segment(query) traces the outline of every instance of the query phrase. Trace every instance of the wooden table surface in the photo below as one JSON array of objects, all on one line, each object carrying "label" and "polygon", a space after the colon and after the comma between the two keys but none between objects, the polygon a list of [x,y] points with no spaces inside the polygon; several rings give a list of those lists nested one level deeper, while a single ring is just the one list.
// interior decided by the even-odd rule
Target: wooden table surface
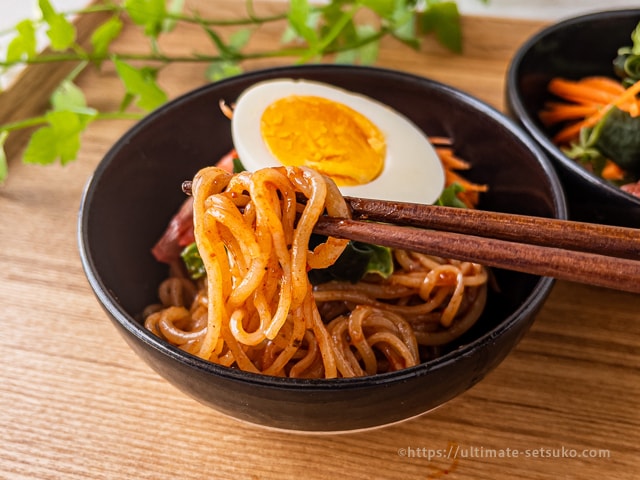
[{"label": "wooden table surface", "polygon": [[[463,479],[631,479],[640,477],[640,298],[636,295],[558,281],[531,331],[503,363],[470,391],[425,416],[377,431],[319,436],[275,432],[236,422],[184,396],[136,357],[112,326],[94,298],[80,266],[76,239],[76,217],[83,187],[106,150],[132,124],[124,121],[95,123],[85,135],[79,160],[66,166],[39,167],[23,165],[16,154],[10,160],[10,177],[0,188],[0,296],[0,478],[15,479],[147,478],[152,479],[417,479],[440,478]],[[504,78],[510,57],[524,40],[543,26],[537,22],[464,17],[465,53],[459,57],[448,53],[430,39],[418,53],[390,41],[383,43],[379,65],[425,75],[462,89],[502,109]],[[87,73],[78,80],[92,105],[105,109],[117,106],[123,90],[111,69]],[[161,78],[173,97],[203,83],[203,66],[170,66]],[[195,28],[181,28],[162,46],[171,52],[191,52],[203,39]],[[204,14],[231,15],[245,2],[203,0],[198,3]],[[143,39],[130,27],[119,42],[120,50],[137,51]],[[257,43],[275,45],[280,30],[274,27],[258,34]],[[451,446],[458,451],[457,458],[432,458]],[[19,98],[17,86],[12,98],[17,106],[34,99]],[[253,68],[283,63],[274,61],[247,66]],[[37,88],[28,93],[37,98]]]}]

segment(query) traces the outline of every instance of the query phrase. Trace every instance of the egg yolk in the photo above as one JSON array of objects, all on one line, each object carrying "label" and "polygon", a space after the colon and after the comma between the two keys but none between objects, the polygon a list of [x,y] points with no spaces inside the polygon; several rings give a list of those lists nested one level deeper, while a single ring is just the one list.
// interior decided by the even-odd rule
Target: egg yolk
[{"label": "egg yolk", "polygon": [[386,151],[386,145],[384,135],[369,119],[345,105],[322,97],[293,95],[278,100],[268,106],[261,117],[261,134],[269,150],[284,166],[307,166],[333,179],[337,185],[345,186],[365,184],[373,180],[382,172]]}]

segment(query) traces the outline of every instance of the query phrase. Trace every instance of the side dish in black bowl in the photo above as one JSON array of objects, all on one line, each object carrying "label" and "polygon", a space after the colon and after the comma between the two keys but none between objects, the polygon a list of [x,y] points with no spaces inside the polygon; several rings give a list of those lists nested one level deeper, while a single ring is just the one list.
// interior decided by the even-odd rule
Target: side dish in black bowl
[{"label": "side dish in black bowl", "polygon": [[[567,19],[543,29],[528,40],[519,48],[508,69],[506,85],[506,102],[509,113],[544,149],[556,168],[565,188],[571,219],[633,227],[640,226],[640,120],[635,118],[637,107],[633,107],[631,113],[608,105],[615,102],[624,89],[640,79],[638,68],[640,57],[640,29],[636,30],[640,21],[640,9],[600,12]],[[571,132],[568,126],[579,121],[584,122],[585,128]],[[636,69],[633,78],[623,72],[626,60],[628,69]],[[591,96],[601,94],[606,98],[600,101]],[[631,95],[634,104],[638,95]],[[608,114],[593,113],[599,110]]]}]

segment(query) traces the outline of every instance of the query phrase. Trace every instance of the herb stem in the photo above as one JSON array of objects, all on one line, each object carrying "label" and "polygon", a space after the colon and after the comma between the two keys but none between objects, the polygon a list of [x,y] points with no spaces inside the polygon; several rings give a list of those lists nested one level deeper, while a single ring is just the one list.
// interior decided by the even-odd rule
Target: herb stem
[{"label": "herb stem", "polygon": [[[206,19],[200,17],[196,14],[181,14],[168,12],[163,16],[167,20],[172,20],[187,23],[191,23],[209,26],[241,26],[254,24],[259,25],[287,19],[287,13],[262,16],[257,16],[254,11],[252,5],[247,5],[248,18],[224,19],[214,19],[210,18]],[[124,8],[116,4],[109,3],[102,5],[95,5],[76,10],[63,12],[65,16],[81,15],[93,13],[112,12],[115,14],[122,14],[126,12]]]},{"label": "herb stem", "polygon": [[[0,126],[0,134],[3,132],[10,132],[35,127],[43,126],[50,123],[45,115],[25,119],[18,121],[1,125]],[[105,120],[140,120],[146,115],[144,113],[114,111],[112,112],[98,112],[92,119],[92,121]]]},{"label": "herb stem", "polygon": [[94,118],[94,120],[139,120],[143,118],[146,114],[145,113],[125,112],[118,111],[116,112],[101,112],[97,114]]},{"label": "herb stem", "polygon": [[[28,65],[67,62],[94,62],[98,63],[112,59],[114,55],[94,55],[84,52],[57,53],[45,54],[19,62],[0,62],[0,67],[6,68],[18,65]],[[225,60],[231,60],[228,55],[211,55],[195,53],[189,56],[171,55],[164,55],[160,53],[149,54],[119,53],[114,56],[121,60],[146,61],[164,63],[191,63],[214,62]],[[290,47],[273,50],[243,53],[235,55],[232,60],[239,61],[286,57],[300,57],[304,60],[309,54],[309,47]],[[389,30],[384,27],[373,34],[347,45],[331,47],[324,45],[330,43],[332,35],[328,35],[314,52],[314,56],[320,54],[333,54],[362,47],[366,45],[379,40],[388,34]]]},{"label": "herb stem", "polygon": [[248,18],[242,18],[225,20],[215,19],[205,19],[190,15],[178,14],[167,14],[166,17],[168,19],[182,22],[208,26],[218,26],[222,27],[229,26],[243,26],[255,24],[257,25],[261,25],[272,22],[286,20],[288,15],[284,14],[277,14],[269,16],[259,17],[252,16]]},{"label": "herb stem", "polygon": [[325,37],[316,45],[311,48],[306,54],[301,57],[300,62],[304,63],[312,58],[325,52],[331,43],[338,37],[340,33],[352,19],[358,9],[358,5],[354,5],[346,12],[344,12],[331,28]]},{"label": "herb stem", "polygon": [[4,124],[0,126],[0,132],[10,132],[46,124],[47,120],[45,116],[34,117],[25,119],[18,121]]}]

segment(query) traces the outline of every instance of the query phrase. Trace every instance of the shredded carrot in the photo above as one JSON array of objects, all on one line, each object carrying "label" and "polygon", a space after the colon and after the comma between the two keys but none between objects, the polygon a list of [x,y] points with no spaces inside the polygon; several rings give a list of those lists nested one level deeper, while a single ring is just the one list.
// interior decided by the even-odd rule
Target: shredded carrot
[{"label": "shredded carrot", "polygon": [[561,78],[554,78],[549,83],[548,88],[550,92],[558,96],[577,103],[591,105],[595,104],[600,105],[606,104],[614,100],[620,93],[614,94],[593,86],[584,84],[579,81],[568,80]]},{"label": "shredded carrot", "polygon": [[596,124],[599,118],[595,116],[597,114],[593,114],[586,119],[575,123],[568,126],[564,128],[554,136],[552,140],[555,144],[560,145],[567,144],[579,136],[581,130],[586,127],[590,127]]},{"label": "shredded carrot", "polygon": [[587,105],[580,105],[557,103],[551,103],[551,102],[546,105],[545,109],[539,115],[541,121],[547,126],[551,126],[558,123],[569,120],[578,120],[597,112],[598,108],[597,106]]},{"label": "shredded carrot", "polygon": [[479,200],[479,192],[486,192],[488,189],[487,185],[475,184],[462,177],[452,170],[445,168],[445,185],[448,186],[454,183],[456,183],[462,186],[464,190],[457,195],[460,200],[469,208],[475,208]]},{"label": "shredded carrot", "polygon": [[610,160],[607,160],[606,164],[601,173],[602,177],[607,180],[623,180],[625,173],[617,164]]},{"label": "shredded carrot", "polygon": [[566,144],[577,136],[582,128],[594,126],[611,108],[615,107],[624,108],[629,106],[630,102],[637,108],[637,101],[636,96],[640,91],[640,81],[637,81],[605,106],[582,120],[566,127],[556,134],[553,138],[554,143],[559,144]]},{"label": "shredded carrot", "polygon": [[625,89],[623,85],[618,81],[614,79],[608,77],[598,76],[593,76],[589,77],[586,77],[578,81],[583,85],[589,86],[608,92],[614,95],[619,95],[623,93]]},{"label": "shredded carrot", "polygon": [[451,138],[447,137],[437,136],[429,136],[428,138],[431,144],[435,146],[452,146],[453,142]]},{"label": "shredded carrot", "polygon": [[470,168],[470,164],[455,155],[452,149],[448,148],[436,147],[435,149],[443,165],[447,168],[457,170],[466,170]]},{"label": "shredded carrot", "polygon": [[445,175],[445,188],[456,183],[463,187],[463,191],[457,193],[457,197],[461,201],[469,208],[476,208],[479,201],[479,193],[488,191],[487,185],[475,184],[456,173],[455,170],[467,170],[471,168],[470,164],[456,155],[452,147],[453,141],[447,137],[429,137],[430,142],[433,144],[443,166]]},{"label": "shredded carrot", "polygon": [[445,170],[445,183],[448,185],[455,183],[459,184],[467,190],[471,191],[480,192],[484,192],[488,190],[487,185],[482,185],[473,183],[463,178],[463,177],[451,170]]}]

